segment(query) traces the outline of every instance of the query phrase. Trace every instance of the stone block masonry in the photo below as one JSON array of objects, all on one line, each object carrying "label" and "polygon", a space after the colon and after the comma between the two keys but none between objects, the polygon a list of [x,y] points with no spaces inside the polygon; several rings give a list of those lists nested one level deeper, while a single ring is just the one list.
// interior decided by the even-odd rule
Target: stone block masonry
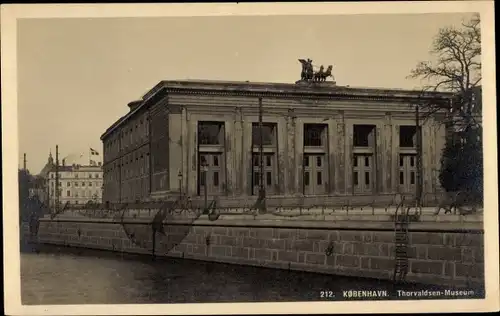
[{"label": "stone block masonry", "polygon": [[[350,276],[391,280],[394,268],[394,234],[392,222],[355,221],[351,218],[332,222],[318,221],[250,219],[208,221],[203,216],[192,225],[168,224],[166,236],[156,235],[155,255],[168,256],[208,261],[239,264]],[[465,231],[463,222],[453,225],[448,222],[444,224],[435,220],[411,224],[409,235],[409,271],[406,281],[459,287],[484,286],[484,252],[482,222],[471,222]],[[103,219],[61,218],[55,221],[45,218],[41,220],[37,241],[41,243],[100,249],[120,252],[152,254],[151,229],[142,220],[126,227],[134,227],[134,236],[143,242],[139,246],[129,239],[121,224]]]}]

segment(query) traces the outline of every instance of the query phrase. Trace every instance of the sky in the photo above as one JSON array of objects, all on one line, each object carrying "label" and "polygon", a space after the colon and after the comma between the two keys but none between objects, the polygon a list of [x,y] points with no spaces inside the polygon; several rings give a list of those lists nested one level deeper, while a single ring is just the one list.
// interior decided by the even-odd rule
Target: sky
[{"label": "sky", "polygon": [[333,72],[338,85],[412,89],[417,89],[422,83],[405,78],[417,63],[431,58],[429,52],[433,38],[441,27],[456,26],[471,15],[452,13],[427,14],[288,16],[116,18],[19,19],[17,32],[19,147],[19,165],[22,166],[23,152],[27,154],[27,167],[33,173],[38,173],[43,167],[50,151],[55,155],[55,144],[59,145],[60,159],[69,155],[68,162],[87,163],[89,148],[94,148],[102,155],[101,133],[129,110],[126,103],[138,99],[161,80],[197,79],[293,83],[300,78],[301,67],[298,58],[311,58],[315,65],[334,65]]}]

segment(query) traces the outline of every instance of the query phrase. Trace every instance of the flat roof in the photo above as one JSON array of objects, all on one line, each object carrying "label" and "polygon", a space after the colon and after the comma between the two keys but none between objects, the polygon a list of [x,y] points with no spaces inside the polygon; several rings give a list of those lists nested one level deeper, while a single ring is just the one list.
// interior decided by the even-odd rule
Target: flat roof
[{"label": "flat roof", "polygon": [[[102,164],[101,166],[87,165],[80,165],[77,164],[73,165],[59,165],[58,170],[60,172],[69,172],[88,171],[97,172],[102,170]],[[50,168],[49,173],[56,172],[56,167],[55,165]]]},{"label": "flat roof", "polygon": [[[362,95],[385,96],[392,96],[396,97],[400,96],[415,97],[423,94],[420,90],[401,89],[395,88],[369,87],[341,86],[337,85],[332,82],[312,83],[305,82],[287,83],[260,82],[240,81],[207,80],[165,80],[160,82],[142,97],[144,101],[153,96],[156,92],[162,88],[206,90],[232,92],[259,92],[264,94],[269,93],[295,93],[316,95],[334,95],[343,94]],[[451,93],[439,92],[426,92],[425,94],[429,96],[434,95],[452,95]]]},{"label": "flat roof", "polygon": [[173,92],[192,91],[196,91],[200,93],[207,92],[219,92],[239,94],[247,94],[266,97],[266,95],[277,96],[281,95],[285,96],[306,97],[322,97],[335,96],[340,97],[344,96],[359,97],[400,98],[437,97],[438,96],[444,98],[452,96],[452,93],[440,92],[424,92],[417,90],[393,89],[386,88],[366,87],[338,86],[333,82],[311,83],[306,82],[284,83],[237,81],[210,80],[193,79],[189,80],[162,80],[146,93],[142,96],[142,104],[138,105],[116,121],[101,135],[100,139],[102,140],[123,122],[134,115],[138,111],[155,95],[161,90],[166,89]]}]

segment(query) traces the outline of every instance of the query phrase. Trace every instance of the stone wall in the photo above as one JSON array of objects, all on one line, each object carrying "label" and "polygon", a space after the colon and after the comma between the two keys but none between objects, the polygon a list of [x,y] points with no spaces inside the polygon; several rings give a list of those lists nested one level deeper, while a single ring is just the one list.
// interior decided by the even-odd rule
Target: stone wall
[{"label": "stone wall", "polygon": [[[341,275],[385,279],[391,279],[394,267],[394,224],[388,218],[374,217],[370,220],[365,216],[346,216],[333,221],[305,220],[250,219],[244,216],[226,217],[213,222],[202,216],[191,226],[172,224],[165,228],[167,236],[157,235],[155,253],[160,256],[182,257],[192,259]],[[427,216],[424,220],[410,225],[409,242],[409,273],[406,279],[411,282],[459,286],[481,286],[484,282],[484,252],[482,226],[482,218],[467,219],[451,215],[446,217]],[[101,249],[123,252],[151,254],[151,229],[148,225],[149,219],[132,219],[126,223],[128,231],[133,230],[135,236],[146,241],[140,248],[128,238],[123,226],[108,219],[62,218],[55,220],[41,219],[37,241],[42,243]],[[175,240],[180,243],[173,247]]]}]

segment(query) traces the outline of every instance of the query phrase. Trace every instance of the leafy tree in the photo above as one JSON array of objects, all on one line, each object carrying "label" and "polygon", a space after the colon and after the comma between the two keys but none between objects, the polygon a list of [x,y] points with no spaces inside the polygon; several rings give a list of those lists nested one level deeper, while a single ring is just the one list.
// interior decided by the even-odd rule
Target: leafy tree
[{"label": "leafy tree", "polygon": [[451,92],[451,102],[436,102],[431,99],[418,105],[425,118],[435,114],[441,117],[440,122],[447,127],[449,134],[441,161],[441,170],[439,178],[442,186],[446,191],[465,191],[482,192],[482,176],[483,172],[482,153],[481,92],[480,88],[481,78],[481,43],[480,20],[479,14],[475,14],[468,20],[463,22],[461,27],[447,27],[440,29],[433,42],[431,52],[432,60],[419,62],[408,78],[425,80],[422,92]]},{"label": "leafy tree", "polygon": [[[441,160],[441,171],[439,177],[442,186],[448,191],[463,191],[474,192],[482,194],[483,168],[482,142],[480,137],[479,139],[475,139],[456,141],[450,141],[446,143]],[[470,132],[469,138],[474,134]]]},{"label": "leafy tree", "polygon": [[26,220],[29,215],[29,190],[32,184],[33,178],[29,171],[22,169],[18,169],[19,192],[19,213],[21,219]]}]

